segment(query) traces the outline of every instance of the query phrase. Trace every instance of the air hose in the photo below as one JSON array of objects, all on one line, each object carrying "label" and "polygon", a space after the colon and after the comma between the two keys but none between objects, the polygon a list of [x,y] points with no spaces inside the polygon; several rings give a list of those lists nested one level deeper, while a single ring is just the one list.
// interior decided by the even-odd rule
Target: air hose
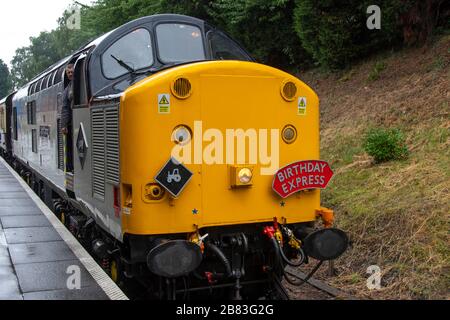
[{"label": "air hose", "polygon": [[319,269],[323,262],[324,261],[320,261],[306,277],[304,280],[294,275],[291,275],[301,280],[300,282],[296,282],[290,279],[281,262],[281,258],[289,265],[297,267],[304,263],[305,257],[304,251],[300,249],[301,258],[299,263],[293,263],[285,256],[283,251],[280,245],[276,239],[272,236],[271,241],[275,249],[276,265],[280,265],[284,277],[289,284],[296,286],[300,286],[307,282],[315,273]]},{"label": "air hose", "polygon": [[212,251],[219,259],[225,267],[227,276],[231,277],[232,275],[232,271],[230,263],[228,259],[225,255],[222,250],[215,245],[209,242],[206,242],[205,245],[207,249]]},{"label": "air hose", "polygon": [[278,241],[275,241],[279,249],[279,252],[284,262],[293,267],[298,267],[304,263],[305,259],[305,255],[302,249],[300,248],[298,249],[299,255],[300,253],[300,258],[299,262],[293,262],[289,259],[286,256]]}]

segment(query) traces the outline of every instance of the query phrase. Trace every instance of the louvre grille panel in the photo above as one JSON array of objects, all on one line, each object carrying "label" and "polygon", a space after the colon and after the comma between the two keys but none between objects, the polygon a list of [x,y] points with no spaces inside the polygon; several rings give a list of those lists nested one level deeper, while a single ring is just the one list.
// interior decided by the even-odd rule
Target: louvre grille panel
[{"label": "louvre grille panel", "polygon": [[61,119],[57,119],[57,148],[58,152],[57,157],[58,155],[58,167],[60,170],[64,170],[64,150],[63,139],[63,135],[61,131]]},{"label": "louvre grille panel", "polygon": [[119,185],[119,176],[120,172],[119,167],[119,106],[115,105],[113,106],[99,107],[91,109],[92,129],[92,173],[93,195],[97,198],[104,199],[105,195],[105,183],[109,183]]},{"label": "louvre grille panel", "polygon": [[118,107],[114,107],[105,109],[106,131],[106,154],[107,182],[118,185],[119,183],[119,138],[118,115]]},{"label": "louvre grille panel", "polygon": [[98,108],[96,109],[92,109],[91,117],[92,125],[92,175],[93,193],[94,197],[98,197],[104,200],[105,192],[105,133],[104,108]]}]

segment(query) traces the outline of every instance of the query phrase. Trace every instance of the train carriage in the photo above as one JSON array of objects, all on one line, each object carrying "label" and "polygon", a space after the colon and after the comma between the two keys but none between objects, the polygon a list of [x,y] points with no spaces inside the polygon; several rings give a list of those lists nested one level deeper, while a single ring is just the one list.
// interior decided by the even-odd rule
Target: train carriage
[{"label": "train carriage", "polygon": [[[6,111],[7,99],[0,104],[0,117],[10,129],[9,148],[1,146],[12,158],[15,166],[68,227],[93,253],[118,282],[126,278],[135,278],[146,284],[157,297],[176,298],[185,293],[214,288],[235,298],[250,297],[266,294],[285,295],[279,285],[286,264],[299,265],[307,262],[308,256],[325,260],[335,258],[345,250],[347,239],[342,231],[332,228],[332,211],[320,206],[321,171],[326,170],[326,165],[319,161],[319,99],[313,90],[294,76],[274,68],[256,63],[246,51],[226,34],[201,20],[185,16],[168,14],[145,17],[126,24],[108,33],[46,70],[10,97],[10,115]],[[74,64],[72,133],[73,147],[72,158],[68,158],[61,129],[62,93],[68,82],[64,70],[69,63]],[[320,217],[327,228],[315,232],[314,223]],[[308,182],[307,172],[320,180]],[[66,171],[68,162],[72,164],[73,172]]]}]

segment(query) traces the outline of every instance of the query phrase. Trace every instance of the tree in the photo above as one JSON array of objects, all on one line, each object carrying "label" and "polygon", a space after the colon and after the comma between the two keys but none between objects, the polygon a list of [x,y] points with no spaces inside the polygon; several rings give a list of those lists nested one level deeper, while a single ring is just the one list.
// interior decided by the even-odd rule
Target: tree
[{"label": "tree", "polygon": [[294,13],[294,26],[305,50],[310,53],[319,65],[329,68],[337,68],[346,66],[352,61],[358,58],[401,42],[401,29],[398,23],[398,16],[404,6],[400,0],[382,0],[377,3],[382,9],[382,26],[380,30],[369,30],[366,25],[368,16],[366,9],[373,3],[369,0],[326,0],[322,1],[308,0],[296,0],[296,7]]},{"label": "tree", "polygon": [[0,99],[8,95],[12,90],[12,84],[9,70],[7,65],[0,59]]},{"label": "tree", "polygon": [[302,47],[293,27],[293,12],[295,5],[295,0],[220,0],[212,3],[209,12],[215,22],[222,28],[229,32],[233,37],[241,42],[259,61],[273,66],[290,69],[294,65],[302,64],[304,66],[308,65],[310,60],[309,56]]},{"label": "tree", "polygon": [[[404,0],[405,9],[400,16],[400,21],[402,25],[404,42],[408,45],[419,44],[423,44],[430,40],[435,27],[441,22],[440,19],[446,19],[448,25],[449,17],[449,12],[444,12],[444,0],[426,0],[420,1]],[[449,6],[447,1],[447,11]],[[444,20],[442,20],[442,24],[444,24]]]}]

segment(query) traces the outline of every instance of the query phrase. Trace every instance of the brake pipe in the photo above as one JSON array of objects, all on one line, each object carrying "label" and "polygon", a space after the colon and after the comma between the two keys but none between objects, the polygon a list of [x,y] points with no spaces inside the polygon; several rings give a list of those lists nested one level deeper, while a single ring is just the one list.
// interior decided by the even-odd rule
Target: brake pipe
[{"label": "brake pipe", "polygon": [[219,259],[222,262],[226,269],[227,276],[230,277],[233,275],[231,268],[230,262],[221,249],[220,249],[215,245],[210,242],[206,242],[205,244],[207,249],[211,250]]}]

